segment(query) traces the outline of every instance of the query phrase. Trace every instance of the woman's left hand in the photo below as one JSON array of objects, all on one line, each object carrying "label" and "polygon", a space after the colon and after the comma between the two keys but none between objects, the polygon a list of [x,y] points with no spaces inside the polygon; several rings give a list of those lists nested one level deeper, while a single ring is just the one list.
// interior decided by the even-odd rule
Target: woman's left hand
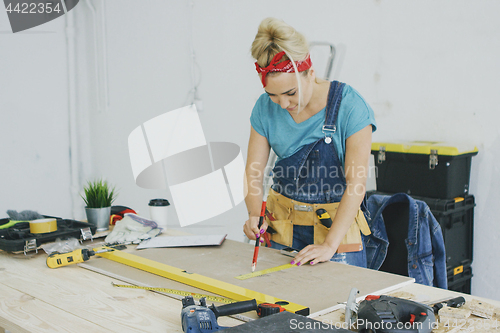
[{"label": "woman's left hand", "polygon": [[308,245],[297,254],[291,264],[296,264],[299,266],[304,264],[310,261],[311,265],[321,262],[329,261],[333,256],[335,254],[336,250],[325,244],[319,245]]}]

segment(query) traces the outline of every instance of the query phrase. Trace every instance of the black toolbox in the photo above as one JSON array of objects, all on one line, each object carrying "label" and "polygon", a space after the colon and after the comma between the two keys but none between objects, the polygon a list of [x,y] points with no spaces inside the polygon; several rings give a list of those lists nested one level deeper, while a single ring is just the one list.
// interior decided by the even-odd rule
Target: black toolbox
[{"label": "black toolbox", "polygon": [[473,195],[468,195],[452,199],[437,199],[413,196],[414,199],[426,202],[434,216],[441,226],[445,243],[447,270],[451,270],[455,268],[472,262],[473,258],[473,236],[475,199]]},{"label": "black toolbox", "polygon": [[473,275],[472,273],[471,262],[468,262],[447,271],[448,285],[448,290],[450,290],[467,294],[471,294],[471,279]]},{"label": "black toolbox", "polygon": [[469,182],[472,156],[477,155],[478,151],[476,147],[457,147],[437,142],[415,141],[404,143],[372,143],[371,151],[375,158],[377,191],[383,192],[396,193],[400,192],[430,198],[452,198],[467,195],[469,191]]},{"label": "black toolbox", "polygon": [[[63,239],[73,238],[82,239],[87,237],[83,235],[94,235],[97,228],[95,225],[84,222],[68,219],[56,218],[57,224],[57,230],[52,232],[35,234],[31,234],[30,231],[29,222],[20,222],[8,228],[0,229],[0,250],[8,252],[27,252],[31,250],[34,250],[45,243],[52,242],[58,238]],[[9,218],[0,219],[0,226],[9,222]],[[50,216],[43,216],[46,218],[54,218]]]},{"label": "black toolbox", "polygon": [[[416,200],[424,201],[429,207],[433,215],[441,226],[445,245],[446,257],[446,266],[448,271],[452,270],[457,267],[471,263],[473,259],[473,227],[475,200],[474,195],[468,195],[452,199],[438,199],[415,196],[411,196]],[[368,191],[367,196],[375,194],[392,196],[394,194],[376,191]]]}]

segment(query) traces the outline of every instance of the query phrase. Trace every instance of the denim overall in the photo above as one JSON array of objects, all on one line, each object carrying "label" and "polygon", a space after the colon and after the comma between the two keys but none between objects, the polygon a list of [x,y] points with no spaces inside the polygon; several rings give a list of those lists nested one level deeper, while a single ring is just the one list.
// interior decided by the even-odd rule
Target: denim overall
[{"label": "denim overall", "polygon": [[[332,136],[335,132],[338,114],[342,98],[342,92],[345,84],[334,80],[330,86],[326,110],[326,119],[322,130],[325,137],[303,147],[293,155],[277,162],[273,170],[273,184],[271,188],[278,193],[293,200],[306,203],[317,204],[339,202],[346,188],[346,181],[341,162],[338,157],[335,147],[332,141]],[[306,246],[314,243],[313,226],[293,225],[293,248],[300,250]],[[363,250],[358,252],[337,253],[329,260],[358,266],[366,267],[366,253],[364,245]],[[286,247],[273,241],[271,247],[279,249]]]}]

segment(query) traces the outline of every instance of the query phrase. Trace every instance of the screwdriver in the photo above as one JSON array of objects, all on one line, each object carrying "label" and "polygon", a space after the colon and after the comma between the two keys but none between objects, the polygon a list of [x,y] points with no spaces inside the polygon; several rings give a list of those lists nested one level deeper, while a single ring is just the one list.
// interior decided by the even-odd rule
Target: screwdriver
[{"label": "screwdriver", "polygon": [[93,256],[99,253],[114,251],[114,249],[106,249],[95,251],[87,249],[78,249],[71,252],[63,253],[55,252],[50,254],[47,258],[46,264],[50,268],[56,268],[83,262],[89,260],[91,256]]},{"label": "screwdriver", "polygon": [[439,310],[443,307],[443,304],[446,304],[446,306],[456,308],[460,307],[466,303],[465,298],[461,296],[450,299],[444,299],[446,300],[436,302],[432,307],[435,313],[437,314]]}]

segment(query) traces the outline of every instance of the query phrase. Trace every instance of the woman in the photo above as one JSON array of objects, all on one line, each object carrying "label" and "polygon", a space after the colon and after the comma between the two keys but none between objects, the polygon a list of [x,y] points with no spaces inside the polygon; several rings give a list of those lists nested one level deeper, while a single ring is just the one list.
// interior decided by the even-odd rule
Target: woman
[{"label": "woman", "polygon": [[[362,237],[371,233],[360,207],[365,196],[365,186],[371,146],[371,135],[375,128],[373,111],[353,88],[340,82],[330,82],[318,78],[310,60],[308,44],[304,36],[282,21],[272,18],[267,18],[261,22],[251,50],[256,62],[256,68],[265,91],[254,106],[251,117],[251,131],[248,150],[246,173],[248,194],[245,200],[250,218],[245,222],[244,231],[248,238],[253,239],[267,231],[271,234],[273,248],[292,247],[300,251],[291,263],[300,265],[308,262],[312,265],[329,260],[366,267],[366,258]],[[268,214],[260,230],[258,224],[263,196],[262,189],[263,176],[271,147],[278,158],[273,170],[273,183],[267,200]],[[322,224],[318,216],[325,220],[321,208],[330,214],[332,222],[330,229]]]}]

